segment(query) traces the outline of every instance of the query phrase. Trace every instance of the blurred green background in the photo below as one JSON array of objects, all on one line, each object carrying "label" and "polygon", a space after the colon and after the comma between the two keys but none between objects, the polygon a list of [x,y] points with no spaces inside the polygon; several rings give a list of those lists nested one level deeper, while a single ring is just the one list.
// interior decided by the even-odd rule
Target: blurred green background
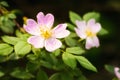
[{"label": "blurred green background", "polygon": [[109,31],[109,35],[99,36],[101,46],[97,49],[96,48],[88,51],[88,52],[85,56],[97,67],[98,71],[97,73],[90,72],[86,70],[83,69],[84,73],[84,75],[88,77],[88,79],[93,80],[111,80],[115,75],[112,74],[106,71],[104,67],[105,64],[109,64],[115,66],[119,66],[120,68],[120,45],[119,47],[120,43],[120,0],[4,0],[7,1],[10,6],[7,10],[18,9],[22,12],[22,15],[18,15],[18,21],[22,27],[23,22],[22,19],[23,16],[27,16],[28,18],[32,18],[36,19],[36,14],[41,11],[45,13],[51,13],[55,16],[55,20],[59,22],[60,23],[69,22],[69,11],[73,11],[81,15],[81,16],[86,13],[88,12],[95,11],[100,13],[101,15],[100,23],[103,25],[101,26]]}]

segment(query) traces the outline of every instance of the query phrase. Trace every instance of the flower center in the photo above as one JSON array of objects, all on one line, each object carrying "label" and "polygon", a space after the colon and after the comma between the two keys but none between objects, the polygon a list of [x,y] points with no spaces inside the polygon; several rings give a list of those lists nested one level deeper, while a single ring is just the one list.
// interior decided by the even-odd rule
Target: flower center
[{"label": "flower center", "polygon": [[86,33],[87,37],[92,37],[96,35],[96,34],[90,31],[91,30],[86,30]]},{"label": "flower center", "polygon": [[40,28],[40,30],[42,37],[44,37],[46,39],[51,37],[52,35],[52,33],[50,29],[46,28]]}]

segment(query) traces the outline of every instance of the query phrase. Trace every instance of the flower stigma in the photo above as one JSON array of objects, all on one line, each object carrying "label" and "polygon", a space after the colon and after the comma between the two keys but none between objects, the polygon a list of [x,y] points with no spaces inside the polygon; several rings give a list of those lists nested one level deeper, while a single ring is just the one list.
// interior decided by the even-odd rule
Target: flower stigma
[{"label": "flower stigma", "polygon": [[46,39],[50,38],[52,35],[52,34],[51,30],[45,27],[46,28],[40,28],[40,30],[41,36],[45,38]]},{"label": "flower stigma", "polygon": [[91,31],[87,29],[85,32],[87,36],[88,37],[92,37],[96,35],[96,34]]}]

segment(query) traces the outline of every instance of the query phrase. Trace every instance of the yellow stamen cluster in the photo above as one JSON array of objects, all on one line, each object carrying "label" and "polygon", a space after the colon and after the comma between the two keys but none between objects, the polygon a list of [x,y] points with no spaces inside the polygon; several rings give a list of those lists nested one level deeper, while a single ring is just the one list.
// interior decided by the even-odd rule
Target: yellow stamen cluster
[{"label": "yellow stamen cluster", "polygon": [[40,30],[42,37],[44,37],[46,39],[50,38],[52,35],[52,33],[50,29],[46,28],[41,28]]},{"label": "yellow stamen cluster", "polygon": [[88,37],[92,37],[96,35],[96,34],[90,31],[91,30],[86,30],[86,34]]}]

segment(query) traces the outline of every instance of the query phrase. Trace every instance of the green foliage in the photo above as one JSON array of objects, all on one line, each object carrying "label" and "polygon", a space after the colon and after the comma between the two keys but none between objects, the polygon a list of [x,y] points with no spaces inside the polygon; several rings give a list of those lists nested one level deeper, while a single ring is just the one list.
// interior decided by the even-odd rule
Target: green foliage
[{"label": "green foliage", "polygon": [[69,66],[73,69],[77,68],[76,67],[76,61],[75,57],[71,54],[67,52],[64,52],[62,56],[62,58],[65,64]]},{"label": "green foliage", "polygon": [[2,40],[7,43],[13,45],[15,45],[19,40],[20,42],[20,39],[16,37],[8,36],[2,36]]},{"label": "green foliage", "polygon": [[85,50],[80,47],[73,47],[69,48],[66,48],[66,52],[79,55],[83,54],[85,51]]},{"label": "green foliage", "polygon": [[[11,63],[13,68],[9,67],[5,67],[6,70],[4,70],[0,71],[0,78],[5,76],[5,77],[9,75],[9,76],[11,79],[10,80],[13,78],[23,80],[87,80],[87,79],[82,73],[77,65],[77,63],[78,63],[85,68],[92,71],[97,72],[97,70],[87,58],[85,58],[83,54],[86,52],[84,48],[82,42],[81,44],[79,38],[76,34],[74,30],[75,26],[76,20],[80,20],[78,21],[84,20],[88,21],[89,19],[94,18],[97,20],[99,20],[100,14],[95,12],[90,12],[85,14],[82,19],[80,15],[76,13],[71,11],[70,10],[69,15],[70,21],[73,23],[66,23],[68,24],[68,28],[71,32],[69,36],[64,39],[61,39],[62,44],[63,43],[62,47],[58,49],[53,52],[49,52],[44,49],[46,48],[41,48],[37,49],[35,48],[27,42],[27,39],[32,35],[27,34],[22,27],[19,26],[17,26],[21,28],[15,30],[14,28],[19,24],[14,20],[17,18],[16,13],[19,13],[19,11],[15,10],[9,11],[4,7],[8,7],[8,5],[7,3],[3,1],[4,2],[0,2],[0,8],[1,6],[0,15],[0,28],[3,33],[3,34],[10,33],[11,36],[6,35],[2,36],[1,35],[0,46],[0,63],[3,64],[10,63],[6,65],[9,66],[11,66]],[[99,34],[102,35],[109,33],[103,28]],[[109,71],[108,65],[107,68]],[[15,61],[15,64],[13,64],[12,63],[14,63]],[[4,68],[4,66],[1,67]]]},{"label": "green foliage", "polygon": [[49,79],[50,80],[73,80],[71,76],[67,73],[66,74],[63,70],[63,72],[53,74]]},{"label": "green foliage", "polygon": [[1,43],[0,46],[0,55],[4,56],[8,55],[13,51],[13,47],[7,44],[3,43]]},{"label": "green foliage", "polygon": [[115,77],[116,78],[111,79],[114,80],[119,80],[119,79]]},{"label": "green foliage", "polygon": [[107,35],[109,33],[106,29],[102,28],[98,34],[99,35]]},{"label": "green foliage", "polygon": [[81,65],[82,66],[87,69],[90,70],[97,72],[97,70],[85,57],[81,56],[76,56],[77,61],[78,61]]},{"label": "green foliage", "polygon": [[20,42],[16,42],[18,43],[14,46],[15,52],[18,56],[19,55],[23,56],[30,52],[31,50],[31,45],[26,42],[22,41],[18,41]]},{"label": "green foliage", "polygon": [[74,31],[75,26],[73,24],[67,23],[68,29],[72,31]]},{"label": "green foliage", "polygon": [[4,76],[6,74],[4,72],[0,71],[0,77]]},{"label": "green foliage", "polygon": [[16,69],[12,72],[10,74],[11,76],[16,78],[23,79],[30,79],[35,77],[30,73],[25,71],[26,70],[22,70],[18,68]]},{"label": "green foliage", "polygon": [[105,69],[109,72],[113,74],[114,74],[114,66],[109,65],[105,65]]},{"label": "green foliage", "polygon": [[9,7],[8,3],[5,1],[1,1],[0,4],[0,6]]},{"label": "green foliage", "polygon": [[78,40],[76,40],[76,34],[75,33],[71,33],[68,37],[65,38],[65,41],[68,46],[73,47],[78,45]]},{"label": "green foliage", "polygon": [[56,50],[52,53],[56,56],[59,56],[61,54],[61,50],[59,49]]},{"label": "green foliage", "polygon": [[48,80],[48,76],[47,75],[44,71],[40,70],[39,70],[37,74],[37,79],[35,80]]},{"label": "green foliage", "polygon": [[14,26],[16,25],[14,21],[14,20],[16,17],[16,15],[10,12],[8,13],[3,14],[5,15],[0,16],[0,21],[1,25],[0,23],[0,28],[3,32],[8,33],[13,33],[14,31]]},{"label": "green foliage", "polygon": [[83,19],[76,13],[71,11],[69,13],[69,17],[71,21],[71,22],[75,24],[77,19],[78,21],[79,19],[79,21]]},{"label": "green foliage", "polygon": [[4,7],[8,7],[10,6],[6,3],[8,2],[3,1],[1,2],[0,3],[0,29],[5,33],[13,33],[14,32],[14,28],[16,24],[16,20],[15,22],[16,16],[16,10],[9,11]]},{"label": "green foliage", "polygon": [[98,21],[100,17],[100,14],[97,12],[89,12],[83,15],[83,20],[87,21],[93,18]]}]

